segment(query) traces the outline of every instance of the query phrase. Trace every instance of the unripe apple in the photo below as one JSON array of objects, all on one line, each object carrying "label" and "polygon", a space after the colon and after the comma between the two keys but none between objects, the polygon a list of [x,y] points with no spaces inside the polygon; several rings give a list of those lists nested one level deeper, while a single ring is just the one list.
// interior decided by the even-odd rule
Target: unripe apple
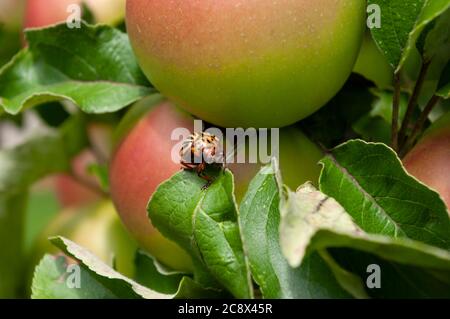
[{"label": "unripe apple", "polygon": [[[175,128],[187,128],[191,133],[194,125],[192,117],[178,110],[170,103],[165,101],[159,102],[152,100],[154,107],[147,107],[147,111],[133,117],[139,119],[136,125],[126,125],[129,129],[127,135],[122,133],[123,137],[114,154],[110,167],[110,188],[113,201],[124,223],[140,244],[161,261],[175,268],[182,269],[190,265],[186,264],[187,257],[178,246],[163,238],[157,230],[153,228],[147,216],[146,207],[151,196],[160,184],[181,169],[180,163],[172,160],[172,150],[179,140],[171,141],[171,134]],[[296,128],[288,128],[280,130],[280,155],[281,169],[286,182],[290,187],[295,188],[308,180],[317,181],[320,169],[317,163],[322,155],[319,149],[311,142]],[[236,198],[242,198],[251,180],[260,168],[258,164],[233,164],[229,166],[235,176],[236,184]]]},{"label": "unripe apple", "polygon": [[64,209],[47,227],[42,233],[38,239],[34,253],[34,260],[37,261],[46,253],[57,253],[59,250],[54,247],[48,240],[49,237],[58,236],[62,236],[71,240],[90,251],[107,264],[112,265],[113,259],[117,270],[125,275],[132,277],[134,272],[134,258],[137,245],[131,238],[123,227],[111,201],[105,201],[96,204],[88,206]]},{"label": "unripe apple", "polygon": [[123,20],[125,16],[126,0],[84,0],[88,7],[91,9],[95,16],[96,21],[100,23],[104,23],[108,24],[115,25]]},{"label": "unripe apple", "polygon": [[[83,0],[28,0],[26,5],[25,22],[25,28],[36,27],[41,27],[57,23],[65,22],[71,13],[68,9],[71,4],[75,4],[82,5]],[[116,24],[124,17],[125,11],[125,0],[84,0],[85,3],[92,12],[97,22],[111,24]]]},{"label": "unripe apple", "polygon": [[126,20],[128,33],[139,62],[148,78],[157,89],[179,106],[202,119],[222,127],[282,127],[301,120],[321,107],[338,92],[352,71],[363,38],[366,1],[362,0],[245,0],[187,0],[179,1],[157,0],[127,0]]},{"label": "unripe apple", "polygon": [[369,31],[367,31],[356,63],[353,71],[374,82],[379,88],[388,88],[392,86],[393,82],[393,77],[394,71],[385,57],[375,43]]},{"label": "unripe apple", "polygon": [[450,212],[450,113],[439,120],[425,133],[423,137],[418,143],[407,155],[403,161],[407,171],[425,184],[434,189],[440,194]]}]

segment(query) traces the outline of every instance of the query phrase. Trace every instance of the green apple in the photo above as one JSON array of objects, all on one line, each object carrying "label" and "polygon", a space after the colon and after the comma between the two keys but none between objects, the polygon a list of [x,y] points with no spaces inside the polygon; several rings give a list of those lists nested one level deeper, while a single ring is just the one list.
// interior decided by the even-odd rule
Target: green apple
[{"label": "green apple", "polygon": [[370,34],[370,32],[366,32],[358,58],[353,71],[372,81],[380,88],[388,88],[392,86],[393,82],[393,77],[394,71],[387,60],[375,43]]},{"label": "green apple", "polygon": [[403,161],[407,171],[425,184],[434,189],[440,194],[450,212],[450,113],[449,113],[436,122],[426,132],[418,143],[407,155]]},{"label": "green apple", "polygon": [[106,201],[82,207],[67,208],[57,215],[55,219],[49,224],[39,237],[34,250],[33,260],[37,261],[46,253],[57,253],[60,251],[52,246],[48,238],[54,236],[63,236],[71,240],[90,251],[106,263],[112,266],[114,257],[114,263],[118,271],[127,276],[133,277],[134,271],[134,256],[137,249],[137,244],[128,234],[121,224],[113,205],[110,201]]},{"label": "green apple", "polygon": [[[153,98],[139,103],[132,109],[129,117],[135,120],[125,119],[123,125],[128,129],[124,131],[119,128],[121,138],[114,153],[110,168],[110,188],[113,201],[124,223],[137,241],[147,250],[165,264],[177,269],[190,269],[190,260],[184,252],[177,246],[163,237],[151,224],[148,218],[146,209],[149,199],[160,184],[181,169],[180,163],[172,160],[172,151],[179,141],[170,139],[174,128],[185,128],[191,132],[194,126],[193,118],[189,115],[180,111],[169,102]],[[307,180],[317,181],[320,169],[317,163],[322,156],[321,151],[296,128],[291,127],[280,130],[280,156],[281,168],[285,181],[290,187],[296,188]],[[261,165],[257,164],[232,164],[228,166],[235,175],[236,183],[236,198],[241,199],[246,191],[250,181],[254,177]]]},{"label": "green apple", "polygon": [[182,108],[204,120],[223,127],[281,127],[297,122],[319,109],[337,93],[351,73],[358,54],[364,33],[366,1],[362,0],[276,0],[243,1],[239,0],[189,0],[179,1],[157,0],[127,0],[126,20],[128,33],[139,62],[148,78],[157,89]]}]

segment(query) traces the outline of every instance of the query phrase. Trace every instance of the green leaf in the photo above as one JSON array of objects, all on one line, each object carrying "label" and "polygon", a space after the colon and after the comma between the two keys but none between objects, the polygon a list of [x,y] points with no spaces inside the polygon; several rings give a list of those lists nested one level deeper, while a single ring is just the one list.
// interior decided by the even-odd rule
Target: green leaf
[{"label": "green leaf", "polygon": [[[32,293],[31,298],[36,299],[113,299],[119,297],[99,282],[94,274],[85,267],[73,268],[68,267],[76,267],[73,263],[69,263],[68,257],[60,255],[58,256],[45,255],[35,270],[32,286]],[[70,276],[76,273],[71,271],[74,269],[79,272],[80,280],[80,288],[75,287],[71,288],[70,284],[71,280]]]},{"label": "green leaf", "polygon": [[127,35],[106,25],[91,26],[83,23],[81,29],[70,29],[62,24],[43,29],[31,29],[26,32],[29,48],[24,49],[0,70],[0,104],[9,114],[16,114],[24,109],[44,103],[67,99],[79,106],[86,113],[104,113],[117,111],[152,92],[134,57]]},{"label": "green leaf", "polygon": [[139,283],[155,291],[168,294],[173,294],[177,292],[181,281],[186,274],[180,272],[169,270],[165,266],[160,264],[154,257],[143,251],[138,251],[136,255],[136,261],[135,259],[136,269],[135,280]]},{"label": "green leaf", "polygon": [[342,90],[326,105],[317,112],[300,122],[299,124],[302,129],[308,136],[311,140],[328,148],[331,148],[342,143],[351,136],[355,136],[352,126],[359,119],[370,111],[375,96],[370,92],[366,85],[359,76],[352,75]]},{"label": "green leaf", "polygon": [[[371,91],[377,99],[374,102],[370,114],[373,118],[378,116],[384,119],[388,123],[390,124],[392,120],[392,112],[393,96],[393,92],[388,91],[376,90],[375,89]],[[405,94],[401,94],[400,98],[399,111],[399,124],[404,115],[407,108],[408,100],[408,96]]]},{"label": "green leaf", "polygon": [[380,117],[373,117],[369,115],[366,115],[353,124],[354,131],[360,135],[362,139],[372,142],[379,142],[387,144],[391,142],[391,127],[385,120]]},{"label": "green leaf", "polygon": [[[393,96],[393,92],[375,89],[372,89],[371,92],[376,98],[372,103],[370,112],[359,119],[352,126],[356,133],[358,133],[364,140],[374,142],[390,143],[391,139],[391,127]],[[405,94],[401,94],[399,109],[399,126],[406,111],[408,102],[408,96]]]},{"label": "green leaf", "polygon": [[[83,298],[132,298],[161,299],[172,298],[172,295],[159,293],[151,290],[122,275],[111,268],[90,252],[71,241],[62,237],[55,237],[50,240],[54,245],[61,249],[66,255],[76,260],[79,264],[82,271],[80,275],[81,282],[78,288],[74,288],[67,284],[67,277],[71,275],[67,270],[67,262],[55,259],[50,263],[52,259],[48,256],[44,258],[44,262],[37,267],[33,281],[32,290],[32,298],[61,298],[68,296]],[[76,290],[79,292],[70,292]]]},{"label": "green leaf", "polygon": [[228,170],[223,173],[215,172],[215,182],[204,191],[205,181],[192,172],[183,171],[176,174],[169,180],[161,184],[150,200],[148,207],[149,216],[154,226],[166,237],[177,243],[187,251],[193,259],[196,267],[196,280],[205,286],[211,286],[209,281],[213,278],[229,291],[237,298],[251,298],[253,293],[246,258],[243,251],[238,222],[238,214],[234,197],[234,185],[233,176]]},{"label": "green leaf", "polygon": [[[87,250],[81,247],[67,239],[60,237],[56,237],[50,240],[73,260],[61,255],[57,256],[45,255],[35,270],[32,286],[32,298],[37,299],[138,299],[199,298],[212,298],[222,296],[216,291],[202,286],[188,277],[177,278],[176,289],[170,293],[158,292],[147,288],[115,271]],[[152,281],[151,285],[166,289],[171,285],[161,285],[161,282],[154,284]],[[165,276],[160,272],[158,276]],[[159,280],[156,276],[152,280]],[[147,262],[151,260],[147,259],[142,261]],[[146,275],[145,280],[150,279]]]},{"label": "green leaf", "polygon": [[20,50],[21,46],[20,32],[16,30],[9,30],[2,27],[1,22],[0,24],[0,67],[6,63]]},{"label": "green leaf", "polygon": [[254,280],[259,285],[263,298],[347,298],[351,296],[340,287],[328,265],[328,261],[339,276],[345,272],[329,258],[325,261],[320,254],[313,254],[305,259],[302,267],[295,269],[289,266],[281,251],[279,240],[279,233],[280,213],[279,209],[280,197],[280,185],[275,166],[268,166],[263,168],[252,181],[240,207],[240,223],[242,227],[242,233],[251,270]]},{"label": "green leaf", "polygon": [[368,4],[376,4],[380,6],[381,10],[381,28],[372,28],[372,35],[393,68],[398,72],[403,66],[410,52],[414,47],[421,33],[428,24],[441,14],[446,11],[450,4],[448,0],[369,0]]},{"label": "green leaf", "polygon": [[281,204],[282,221],[280,228],[280,240],[283,251],[290,264],[295,267],[299,266],[308,252],[329,247],[346,247],[373,253],[385,259],[405,264],[412,265],[438,270],[450,271],[450,252],[439,248],[405,238],[396,238],[375,234],[367,234],[356,224],[342,206],[334,199],[315,189],[313,185],[308,183],[299,188],[297,192],[288,192],[287,197]]},{"label": "green leaf", "polygon": [[184,276],[181,281],[177,292],[174,297],[176,299],[209,299],[230,298],[230,296],[223,291],[212,288],[206,288],[200,284],[189,277]]},{"label": "green leaf", "polygon": [[331,248],[333,256],[342,267],[358,275],[362,278],[367,278],[369,275],[367,269],[369,265],[378,265],[381,270],[381,274],[380,287],[375,289],[367,289],[370,296],[374,298],[400,298],[404,299],[419,298],[450,298],[450,289],[449,274],[444,272],[439,272],[409,265],[405,265],[383,259],[373,254],[367,253],[361,251],[343,248]]},{"label": "green leaf", "polygon": [[30,140],[15,148],[0,151],[0,272],[2,276],[0,283],[0,297],[10,297],[17,296],[22,277],[21,271],[24,265],[23,258],[23,249],[25,249],[24,227],[25,223],[24,218],[26,210],[28,188],[35,182],[48,175],[68,170],[72,157],[78,153],[87,143],[87,139],[84,133],[84,121],[78,117],[74,117],[65,124],[59,131],[51,130],[38,134]]},{"label": "green leaf", "polygon": [[368,143],[358,140],[352,140],[330,151],[321,162],[324,166],[320,178],[320,189],[326,194],[335,198],[353,218],[356,223],[366,232],[413,239],[419,241],[446,249],[450,249],[450,221],[446,207],[439,195],[425,186],[407,173],[403,167],[395,152],[384,144],[374,143]]},{"label": "green leaf", "polygon": [[105,192],[109,192],[109,173],[107,165],[95,163],[88,166],[88,172],[92,175],[96,177],[101,187]]},{"label": "green leaf", "polygon": [[[423,54],[426,60],[441,59],[444,65],[450,60],[450,9],[448,9],[437,19],[434,27],[428,34],[425,41]],[[450,4],[448,1],[447,8],[450,8]]]},{"label": "green leaf", "polygon": [[441,88],[437,93],[437,95],[445,99],[449,99],[450,97],[450,83],[448,83],[448,84]]}]

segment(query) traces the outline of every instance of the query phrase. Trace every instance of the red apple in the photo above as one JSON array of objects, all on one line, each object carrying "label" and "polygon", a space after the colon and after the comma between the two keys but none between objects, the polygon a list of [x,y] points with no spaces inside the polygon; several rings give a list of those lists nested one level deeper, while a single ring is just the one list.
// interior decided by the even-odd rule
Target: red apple
[{"label": "red apple", "polygon": [[365,17],[366,1],[360,0],[187,0],[128,0],[126,16],[127,28],[134,50],[142,68],[152,84],[164,95],[186,110],[204,120],[223,127],[279,127],[292,124],[315,112],[334,96],[344,84],[351,72],[357,57],[363,37]]},{"label": "red apple", "polygon": [[157,231],[152,226],[147,216],[146,207],[149,199],[160,183],[169,178],[176,172],[180,170],[180,165],[172,161],[170,151],[177,141],[171,141],[171,133],[176,128],[188,128],[192,130],[193,122],[190,116],[177,110],[169,102],[164,102],[151,109],[148,116],[141,118],[124,139],[116,150],[110,165],[110,188],[113,201],[124,223],[140,244],[157,258],[168,265],[180,269],[190,269],[190,259],[184,251],[175,244],[166,239]]},{"label": "red apple", "polygon": [[[69,6],[72,4],[81,4],[83,0],[28,0],[26,5],[25,22],[25,28],[36,27],[41,27],[66,21],[71,13],[67,11]],[[115,24],[123,19],[125,14],[125,0],[84,0],[86,4],[92,12],[97,22],[111,24]]]},{"label": "red apple", "polygon": [[425,184],[434,189],[440,194],[450,212],[450,113],[437,122],[426,132],[424,136],[419,142],[407,155],[403,161],[407,171]]}]

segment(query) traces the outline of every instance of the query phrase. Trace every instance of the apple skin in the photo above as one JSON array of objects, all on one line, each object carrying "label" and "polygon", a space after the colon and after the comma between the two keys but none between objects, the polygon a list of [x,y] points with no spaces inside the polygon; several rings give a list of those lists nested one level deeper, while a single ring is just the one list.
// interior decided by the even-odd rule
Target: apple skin
[{"label": "apple skin", "polygon": [[95,204],[87,206],[74,208],[67,208],[61,211],[40,235],[36,243],[33,254],[33,265],[37,263],[43,255],[47,253],[53,254],[61,252],[49,242],[48,238],[55,236],[63,236],[73,241],[79,245],[87,249],[107,264],[112,266],[112,257],[114,257],[116,267],[118,271],[127,276],[132,277],[134,274],[134,259],[135,253],[138,247],[136,242],[132,239],[124,228],[111,201],[102,201]]},{"label": "apple skin", "polygon": [[319,109],[337,93],[351,73],[358,54],[364,33],[366,1],[362,0],[295,0],[260,0],[256,1],[228,0],[203,1],[193,0],[176,1],[158,0],[128,0],[126,16],[127,30],[137,58],[146,75],[155,87],[178,106],[206,121],[222,127],[282,127],[301,120]]},{"label": "apple skin", "polygon": [[153,228],[148,218],[146,209],[149,198],[161,182],[169,178],[180,169],[180,165],[171,160],[171,149],[177,142],[171,140],[171,133],[176,128],[193,128],[193,120],[189,115],[177,110],[168,101],[151,108],[149,115],[142,118],[123,139],[115,151],[110,166],[110,189],[112,199],[125,225],[138,242],[155,257],[172,268],[189,271],[192,267],[190,257],[174,243],[164,238],[157,230]]},{"label": "apple skin", "polygon": [[[42,27],[66,21],[66,20],[70,14],[67,11],[68,6],[72,4],[81,4],[84,0],[28,0],[26,7],[24,24],[25,28],[38,27]],[[125,0],[85,0],[86,5],[91,9],[94,16],[99,23],[116,24],[124,17],[125,11]]]},{"label": "apple skin", "polygon": [[370,33],[370,31],[366,31],[362,46],[356,63],[353,71],[363,76],[367,79],[374,82],[379,88],[388,88],[392,87],[393,81],[393,76],[394,72],[388,61],[377,46]]},{"label": "apple skin", "polygon": [[407,155],[403,161],[405,167],[407,171],[425,184],[438,192],[441,196],[450,212],[450,113],[433,124],[431,128],[427,131],[418,143]]},{"label": "apple skin", "polygon": [[[155,257],[173,268],[187,270],[191,267],[187,255],[177,246],[163,237],[151,224],[148,218],[146,209],[149,199],[159,185],[181,169],[179,162],[173,162],[171,156],[172,149],[180,141],[171,141],[171,134],[174,128],[186,128],[192,132],[193,126],[193,118],[175,108],[170,102],[153,100],[149,111],[143,112],[134,126],[128,125],[129,129],[127,134],[121,133],[122,138],[115,151],[110,167],[110,187],[112,199],[124,223],[137,241]],[[320,172],[320,168],[317,163],[322,156],[322,152],[297,129],[292,127],[280,130],[280,156],[281,168],[288,186],[295,188],[308,180],[317,181]],[[236,196],[238,200],[242,198],[251,180],[260,168],[258,164],[232,164],[228,167],[233,171],[236,181]]]}]

